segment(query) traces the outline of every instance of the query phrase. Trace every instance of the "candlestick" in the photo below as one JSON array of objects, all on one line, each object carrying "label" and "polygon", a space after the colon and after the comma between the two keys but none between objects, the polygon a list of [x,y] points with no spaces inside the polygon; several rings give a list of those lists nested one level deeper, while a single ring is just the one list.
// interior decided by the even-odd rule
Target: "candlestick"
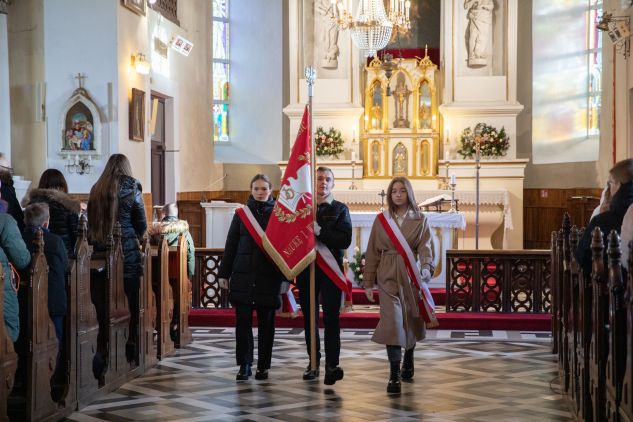
[{"label": "candlestick", "polygon": [[451,185],[455,185],[456,183],[456,177],[454,173],[452,175],[451,173],[450,179],[450,183]]}]

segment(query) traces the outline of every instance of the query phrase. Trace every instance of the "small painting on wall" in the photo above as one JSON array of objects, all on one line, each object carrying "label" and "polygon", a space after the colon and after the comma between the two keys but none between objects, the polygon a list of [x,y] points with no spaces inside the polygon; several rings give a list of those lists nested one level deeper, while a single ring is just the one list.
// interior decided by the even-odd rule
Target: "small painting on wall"
[{"label": "small painting on wall", "polygon": [[145,0],[121,0],[123,5],[123,6],[144,17],[146,13],[146,9]]},{"label": "small painting on wall", "polygon": [[145,92],[134,88],[132,90],[132,95],[130,104],[129,121],[129,139],[136,141],[144,141],[145,131],[144,123],[145,121]]},{"label": "small painting on wall", "polygon": [[90,155],[97,156],[101,151],[101,120],[98,107],[84,87],[81,87],[75,90],[64,106],[60,117],[61,139],[61,144],[58,153],[62,155],[72,152],[79,155]]}]

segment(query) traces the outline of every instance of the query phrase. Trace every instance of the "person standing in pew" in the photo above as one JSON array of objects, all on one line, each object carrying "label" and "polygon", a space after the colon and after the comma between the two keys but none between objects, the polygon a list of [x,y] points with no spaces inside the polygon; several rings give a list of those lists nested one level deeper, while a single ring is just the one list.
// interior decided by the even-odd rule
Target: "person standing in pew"
[{"label": "person standing in pew", "polygon": [[74,253],[79,217],[81,210],[80,203],[69,196],[67,183],[63,174],[58,169],[47,169],[42,174],[40,178],[38,187],[28,192],[22,201],[22,204],[27,206],[33,203],[45,203],[49,205],[50,221],[48,228],[49,231],[61,237],[65,245],[66,250],[69,255]]},{"label": "person standing in pew", "polygon": [[[189,226],[187,221],[178,219],[178,208],[176,203],[170,203],[163,206],[161,213],[161,221],[153,223],[148,230],[149,236],[157,236],[164,235],[169,246],[177,246],[180,234],[184,234],[187,244],[187,272],[190,282],[193,277],[195,270],[195,249],[193,240],[189,231]],[[179,316],[174,312],[170,332],[170,336],[175,342],[178,330],[178,322]]]},{"label": "person standing in pew", "polygon": [[633,159],[626,159],[616,163],[609,171],[608,185],[610,198],[608,208],[591,219],[580,240],[575,253],[578,261],[585,274],[590,274],[592,265],[592,252],[591,248],[592,236],[592,232],[594,228],[599,227],[603,234],[605,261],[607,256],[607,252],[608,236],[613,229],[620,234],[624,217],[629,207],[633,202]]},{"label": "person standing in pew", "polygon": [[[432,299],[426,286],[434,270],[433,265],[432,234],[425,216],[418,209],[411,184],[406,177],[395,177],[390,183],[387,190],[388,210],[378,215],[372,226],[365,257],[365,266],[363,276],[363,283],[367,298],[373,302],[373,288],[378,284],[380,309],[380,319],[372,338],[375,343],[385,344],[390,365],[390,376],[387,386],[387,393],[401,393],[401,379],[408,380],[412,379],[414,374],[414,349],[417,342],[425,338],[427,327],[437,326]],[[401,369],[402,348],[406,349]]]},{"label": "person standing in pew", "polygon": [[[334,199],[332,192],[334,185],[334,176],[332,170],[327,167],[318,167],[316,171],[317,219],[314,232],[317,242],[324,244],[331,254],[341,270],[343,269],[343,258],[344,252],[352,242],[352,224],[348,206]],[[344,370],[339,366],[340,346],[340,326],[339,317],[344,294],[339,286],[323,272],[320,266],[316,265],[315,272],[315,319],[317,328],[319,323],[319,301],[323,306],[325,358],[326,367],[325,369],[324,384],[331,385],[344,378]],[[305,341],[309,358],[311,348],[310,317],[310,269],[308,268],[297,276],[301,309],[304,316]],[[316,333],[316,352],[317,370],[312,370],[309,363],[302,376],[303,380],[313,380],[319,377],[320,349],[320,338],[318,328]]]},{"label": "person standing in pew", "polygon": [[275,314],[277,309],[281,307],[281,294],[286,292],[289,287],[289,283],[263,250],[261,235],[266,228],[274,206],[274,201],[271,197],[272,185],[267,175],[258,174],[250,181],[251,193],[245,207],[236,211],[230,226],[222,259],[218,272],[219,284],[222,289],[229,289],[230,301],[235,309],[236,317],[236,362],[240,367],[235,380],[247,380],[252,375],[253,351],[254,347],[252,329],[252,318],[253,310],[257,311],[258,329],[258,359],[255,377],[258,381],[267,379],[270,367],[275,330]]},{"label": "person standing in pew", "polygon": [[8,207],[8,203],[4,200],[0,198],[0,263],[4,271],[4,312],[3,314],[5,327],[12,341],[16,342],[18,338],[20,326],[19,321],[19,307],[17,295],[18,286],[10,264],[20,271],[24,269],[30,264],[31,256],[20,233],[17,223],[13,217],[7,213]]},{"label": "person standing in pew", "polygon": [[4,153],[0,153],[0,183],[1,181],[0,191],[2,199],[7,202],[7,208],[6,212],[14,218],[19,228],[20,232],[24,229],[23,212],[17,197],[14,186],[13,175],[13,169],[9,160]]},{"label": "person standing in pew", "polygon": [[35,203],[29,204],[24,211],[25,228],[23,234],[23,238],[30,252],[33,253],[35,249],[34,241],[37,230],[43,230],[44,252],[48,266],[48,307],[49,315],[54,325],[59,347],[58,351],[56,368],[54,374],[55,385],[63,385],[61,378],[65,374],[60,365],[64,349],[64,320],[67,314],[67,297],[65,283],[65,277],[68,266],[68,256],[63,239],[59,236],[49,231],[50,215],[48,203]]},{"label": "person standing in pew", "polygon": [[100,177],[90,191],[88,206],[88,234],[90,243],[94,245],[96,250],[105,250],[106,238],[112,233],[116,220],[121,224],[121,239],[124,258],[124,287],[130,310],[130,321],[129,338],[126,345],[126,354],[129,361],[138,360],[139,293],[142,265],[141,242],[147,228],[147,224],[142,196],[142,187],[139,181],[133,177],[130,162],[124,154],[112,154],[109,159]]}]

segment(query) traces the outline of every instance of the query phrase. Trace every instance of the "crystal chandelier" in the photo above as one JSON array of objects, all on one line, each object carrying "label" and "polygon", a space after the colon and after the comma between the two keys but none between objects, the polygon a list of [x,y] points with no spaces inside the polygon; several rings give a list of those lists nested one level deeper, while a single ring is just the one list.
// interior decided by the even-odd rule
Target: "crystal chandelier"
[{"label": "crystal chandelier", "polygon": [[356,17],[353,17],[352,0],[331,0],[334,12],[333,19],[340,29],[349,29],[354,44],[368,56],[375,56],[378,50],[385,48],[389,42],[393,34],[405,34],[410,28],[409,14],[410,10],[410,0],[389,0],[390,12],[385,11],[383,0],[359,0]]}]

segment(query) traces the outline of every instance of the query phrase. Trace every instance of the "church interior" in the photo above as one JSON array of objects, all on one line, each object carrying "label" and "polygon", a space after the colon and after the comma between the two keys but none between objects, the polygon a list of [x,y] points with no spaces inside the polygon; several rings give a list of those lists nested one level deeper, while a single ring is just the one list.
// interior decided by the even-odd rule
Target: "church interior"
[{"label": "church interior", "polygon": [[[48,228],[35,234],[28,266],[17,266],[0,230],[0,260],[4,276],[4,315],[9,293],[19,298],[20,338],[16,341],[0,327],[0,420],[69,421],[359,420],[501,421],[633,421],[633,276],[628,272],[633,226],[625,230],[633,193],[619,215],[613,200],[633,182],[633,69],[631,54],[633,0],[0,0],[0,182],[9,187],[26,216],[48,168],[65,178],[65,192],[78,206],[63,284],[68,303],[63,338],[45,309],[53,294],[44,241]],[[326,167],[333,177],[332,197],[348,207],[352,242],[342,247],[342,271],[349,280],[353,308],[340,313],[340,365],[346,376],[334,385],[300,377],[308,362],[304,314],[276,315],[270,376],[236,381],[236,311],[219,275],[232,222],[252,197],[253,175],[266,174],[274,198],[279,196],[294,165],[293,147],[300,136],[308,109],[315,166]],[[386,394],[384,385],[391,376],[384,347],[371,341],[383,313],[378,290],[368,296],[362,285],[365,256],[378,215],[392,204],[390,185],[393,178],[407,178],[431,233],[432,262],[428,287],[439,323],[415,349],[416,379],[402,379],[402,394]],[[114,156],[127,156],[147,226],[136,235],[140,287],[132,304],[124,222],[116,223],[101,244],[95,241],[90,211],[111,206],[92,199]],[[191,235],[169,238],[157,228],[171,203]],[[617,167],[628,166],[631,175],[618,176]],[[289,296],[301,300],[296,286],[290,285]],[[250,338],[251,352],[264,346]]]}]

